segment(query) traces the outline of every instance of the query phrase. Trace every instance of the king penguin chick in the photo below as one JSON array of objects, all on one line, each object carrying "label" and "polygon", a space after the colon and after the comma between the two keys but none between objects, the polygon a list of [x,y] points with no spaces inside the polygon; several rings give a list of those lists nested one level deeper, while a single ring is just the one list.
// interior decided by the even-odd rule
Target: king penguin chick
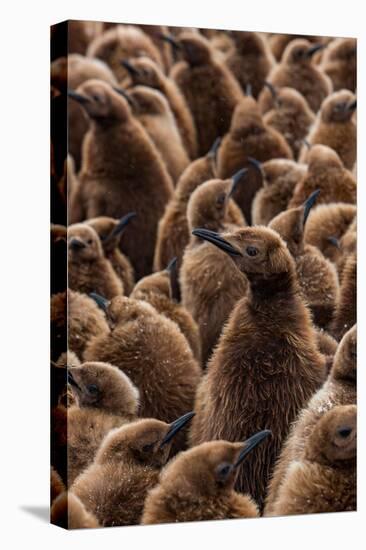
[{"label": "king penguin chick", "polygon": [[235,492],[234,487],[239,468],[249,453],[269,435],[270,431],[263,431],[256,434],[243,443],[232,443],[225,441],[214,441],[201,444],[180,454],[163,469],[160,475],[159,484],[148,493],[145,503],[142,524],[154,524],[241,518],[247,518],[258,517],[259,513],[256,505],[250,497]]},{"label": "king penguin chick", "polygon": [[262,89],[267,76],[274,64],[274,59],[264,39],[260,33],[253,32],[231,31],[230,34],[235,46],[234,50],[226,57],[226,64],[232,72],[238,81],[244,93],[246,93],[247,85],[251,86],[253,97],[257,98]]},{"label": "king penguin chick", "polygon": [[[284,51],[287,45],[292,41],[298,38],[304,38],[304,35],[288,34],[283,34],[275,33],[268,36],[268,41],[272,52],[276,60],[280,62]],[[310,42],[319,42],[319,36],[306,35],[306,39]]]},{"label": "king penguin chick", "polygon": [[332,80],[334,90],[340,90],[345,88],[354,92],[356,91],[357,69],[357,43],[355,38],[339,38],[332,41],[324,52],[321,65],[324,71]]},{"label": "king penguin chick", "polygon": [[88,512],[79,498],[72,493],[65,491],[56,498],[52,505],[50,519],[52,524],[56,525],[63,528],[68,529],[96,528],[100,526],[94,514]]},{"label": "king penguin chick", "polygon": [[97,362],[87,362],[78,367],[68,368],[68,382],[76,399],[77,404],[68,409],[68,427],[67,431],[68,445],[68,486],[70,487],[76,478],[93,460],[96,452],[105,435],[113,428],[119,427],[135,419],[137,414],[139,394],[137,389],[126,375],[117,368],[109,364]]},{"label": "king penguin chick", "polygon": [[307,441],[303,455],[297,460],[290,464],[287,474],[280,487],[278,497],[273,506],[273,511],[269,515],[274,516],[349,511],[356,511],[356,491],[357,409],[356,405],[337,406],[329,411],[319,420]]},{"label": "king penguin chick", "polygon": [[219,59],[209,41],[200,35],[192,33],[182,33],[179,37],[178,46],[182,52],[183,60],[175,65],[171,72],[171,77],[179,87],[186,100],[194,119],[198,138],[198,156],[204,155],[217,137],[222,136],[228,131],[233,111],[243,95],[239,84],[223,61]]},{"label": "king penguin chick", "polygon": [[223,236],[205,229],[194,229],[194,234],[228,253],[228,262],[233,261],[232,269],[238,269],[242,277],[249,281],[249,287],[245,296],[236,303],[207,367],[207,371],[197,391],[195,407],[196,416],[191,428],[190,441],[193,446],[211,439],[244,440],[252,433],[264,428],[271,429],[273,437],[250,455],[243,465],[236,484],[237,490],[251,495],[262,509],[269,478],[283,441],[298,413],[325,379],[325,358],[318,352],[316,334],[311,321],[310,314],[299,292],[295,263],[287,247],[278,234],[269,228],[260,226],[243,228]]},{"label": "king penguin chick", "polygon": [[332,237],[338,240],[344,235],[352,223],[356,214],[357,208],[355,204],[341,203],[336,203],[324,204],[316,207],[311,211],[305,229],[305,242],[319,248],[324,255],[332,261],[336,262],[339,255],[339,250],[328,237]]},{"label": "king penguin chick", "polygon": [[[327,97],[332,90],[332,84],[330,78],[318,67],[312,63],[312,56],[324,46],[323,44],[311,44],[307,39],[297,39],[290,42],[287,46],[284,52],[280,63],[274,67],[267,79],[275,88],[290,87],[295,88],[303,95],[313,112],[317,113],[323,100]],[[259,104],[263,113],[267,112],[271,107],[273,103],[273,98],[268,88],[264,88],[259,97]]]},{"label": "king penguin chick", "polygon": [[294,158],[297,159],[304,140],[308,134],[310,128],[315,120],[315,116],[304,97],[298,91],[293,88],[285,87],[281,88],[277,91],[272,85],[269,85],[272,91],[274,98],[274,103],[272,108],[263,116],[263,121],[281,133],[290,146],[293,153]]},{"label": "king penguin chick", "polygon": [[161,92],[145,86],[137,86],[129,90],[128,95],[131,99],[133,113],[148,133],[160,153],[174,184],[176,183],[179,177],[189,163],[189,158],[184,147],[175,119],[168,102]]},{"label": "king penguin chick", "polygon": [[71,289],[86,293],[95,292],[105,295],[108,299],[123,293],[123,288],[122,283],[115,272],[110,262],[105,258],[100,239],[94,229],[90,226],[86,224],[75,224],[68,227],[68,284]]},{"label": "king penguin chick", "polygon": [[333,263],[324,257],[322,253],[315,247],[304,243],[304,230],[309,213],[316,200],[319,193],[315,190],[302,206],[284,211],[271,220],[269,227],[277,232],[287,244],[289,250],[295,260],[297,276],[304,299],[311,311],[314,323],[320,328],[327,328],[333,317],[338,298],[339,286],[337,272]]},{"label": "king penguin chick", "polygon": [[123,286],[124,294],[128,296],[132,291],[134,284],[134,272],[130,260],[120,251],[120,242],[123,235],[131,220],[135,218],[136,214],[132,212],[125,215],[119,220],[103,216],[86,220],[86,223],[92,227],[97,233],[101,241],[105,256],[110,262],[115,272],[121,280]]},{"label": "king penguin chick", "polygon": [[83,163],[81,171],[79,192],[70,208],[71,223],[99,216],[110,216],[118,219],[128,212],[134,211],[138,215],[139,227],[131,228],[130,237],[124,244],[124,251],[130,259],[136,272],[137,279],[151,272],[156,235],[157,224],[173,191],[171,179],[156,148],[140,123],[133,117],[127,100],[105,83],[96,81],[88,81],[79,88],[76,94],[72,92],[72,96],[83,105],[91,119],[91,128],[84,140]]},{"label": "king penguin chick", "polygon": [[137,85],[148,86],[159,91],[166,97],[176,121],[181,137],[183,143],[188,154],[191,159],[197,158],[197,134],[192,115],[184,97],[174,80],[165,75],[157,63],[146,57],[140,57],[127,60],[122,60],[122,64],[128,71],[133,85]]},{"label": "king penguin chick", "polygon": [[106,31],[100,36],[95,39],[89,46],[87,53],[88,57],[95,57],[103,60],[113,71],[118,81],[121,81],[126,78],[128,73],[121,65],[120,60],[125,58],[134,57],[146,56],[152,59],[162,67],[163,65],[161,56],[159,51],[152,41],[149,36],[136,26],[130,25],[118,25]]},{"label": "king penguin chick", "polygon": [[[247,281],[237,271],[233,270],[224,253],[198,237],[192,235],[184,254],[180,274],[180,279],[183,305],[189,311],[199,327],[202,349],[202,364],[205,366],[220,335],[223,327],[237,301],[245,295],[247,288]],[[242,169],[230,180],[209,180],[198,187],[192,194],[188,204],[187,213],[188,225],[190,234],[195,227],[200,227],[221,232],[234,229],[245,225],[244,219],[240,225],[226,224],[226,213],[231,196],[237,185],[245,185],[246,170]]]},{"label": "king penguin chick", "polygon": [[[157,242],[155,251],[154,262],[154,271],[162,271],[173,257],[177,257],[178,268],[180,267],[184,251],[190,239],[186,212],[189,199],[194,190],[201,184],[216,177],[216,158],[217,150],[220,144],[220,139],[217,138],[209,151],[205,156],[195,160],[185,170],[178,181],[173,197],[167,205],[164,214],[159,222]],[[227,214],[228,220],[233,223],[242,223],[242,214],[238,206],[230,200]]]},{"label": "king penguin chick", "polygon": [[[357,148],[357,129],[353,117],[356,107],[356,99],[354,94],[348,90],[340,90],[327,97],[322,104],[317,120],[310,132],[307,138],[307,142],[311,145],[318,144],[324,144],[336,151],[346,168],[352,170],[356,160]],[[308,146],[303,145],[299,158],[299,162],[305,162],[309,152]]]},{"label": "king penguin chick", "polygon": [[307,159],[308,161],[307,172],[295,187],[292,198],[289,204],[289,208],[298,206],[303,203],[310,194],[319,188],[320,191],[318,203],[323,203],[342,202],[355,204],[357,196],[357,186],[354,178],[350,171],[345,168],[340,158],[334,150],[324,145],[313,145],[309,151]]},{"label": "king penguin chick", "polygon": [[[139,417],[153,417],[168,422],[192,408],[196,389],[201,373],[188,342],[175,322],[160,314],[148,303],[123,297],[116,297],[109,303],[100,297],[95,297],[99,304],[104,308],[111,327],[110,334],[98,336],[91,340],[85,352],[85,359],[93,361],[105,361],[117,366],[129,377],[139,390],[140,394]],[[177,438],[174,448],[185,443],[182,439]]]},{"label": "king penguin chick", "polygon": [[180,291],[178,277],[178,271],[177,258],[174,258],[168,265],[166,269],[145,277],[138,282],[132,292],[131,298],[145,301],[152,305],[158,312],[176,323],[186,338],[191,348],[195,358],[200,364],[201,358],[201,346],[198,326],[189,312],[180,302]]},{"label": "king penguin chick", "polygon": [[302,178],[306,172],[306,166],[287,159],[272,159],[260,165],[263,178],[263,183],[254,197],[252,204],[252,223],[255,225],[266,225],[278,214],[287,209],[289,203],[292,197],[294,189],[297,184]]},{"label": "king penguin chick", "polygon": [[333,321],[330,331],[333,336],[338,340],[340,340],[347,330],[356,322],[357,316],[357,253],[356,251],[348,257],[344,264],[341,280],[338,303],[337,303]]},{"label": "king penguin chick", "polygon": [[145,419],[134,422],[110,432],[104,440],[92,464],[75,482],[72,487],[72,493],[79,497],[87,509],[96,516],[101,526],[131,525],[140,523],[145,499],[147,492],[156,485],[160,469],[168,460],[172,443],[175,437],[189,421],[194,413],[187,413],[170,424],[154,419]]},{"label": "king penguin chick", "polygon": [[265,514],[270,516],[278,496],[281,485],[287,474],[292,463],[300,459],[306,447],[307,441],[315,426],[321,417],[335,406],[356,404],[356,380],[357,374],[356,370],[357,342],[357,329],[355,325],[347,333],[339,344],[334,359],[330,373],[325,383],[311,399],[309,403],[300,413],[283,447],[268,488],[268,497],[266,503]]}]

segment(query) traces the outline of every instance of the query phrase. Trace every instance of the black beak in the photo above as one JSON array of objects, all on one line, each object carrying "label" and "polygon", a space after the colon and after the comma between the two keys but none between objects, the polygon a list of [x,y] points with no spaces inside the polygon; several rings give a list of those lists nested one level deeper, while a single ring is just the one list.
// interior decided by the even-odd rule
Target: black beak
[{"label": "black beak", "polygon": [[356,110],[357,106],[357,101],[356,99],[354,100],[347,105],[346,110],[350,112],[352,112]]},{"label": "black beak", "polygon": [[245,174],[247,174],[248,170],[247,168],[242,168],[232,176],[232,186],[229,192],[228,197],[231,197],[235,191],[236,188],[239,182],[243,181]]},{"label": "black beak", "polygon": [[171,291],[172,299],[177,302],[181,301],[180,300],[180,288],[178,278],[178,266],[177,257],[174,257],[169,263],[166,269],[169,275]]},{"label": "black beak", "polygon": [[222,139],[221,137],[217,137],[207,154],[208,157],[216,160],[216,158],[217,152],[220,146]]},{"label": "black beak", "polygon": [[123,60],[122,59],[121,64],[128,72],[132,77],[137,76],[139,76],[139,71],[127,60]]},{"label": "black beak", "polygon": [[248,157],[247,162],[254,167],[261,176],[262,180],[264,179],[264,175],[261,162],[258,161],[258,160],[251,157]]},{"label": "black beak", "polygon": [[174,38],[171,35],[159,34],[159,38],[164,41],[168,42],[175,50],[180,50],[181,48],[181,46],[179,42]]},{"label": "black beak", "polygon": [[308,49],[305,56],[307,57],[305,58],[310,58],[317,52],[325,48],[325,44],[315,44]]},{"label": "black beak", "polygon": [[72,238],[69,242],[69,247],[73,250],[75,251],[80,250],[86,247],[86,244],[82,241],[76,238]]},{"label": "black beak", "polygon": [[160,445],[160,447],[162,447],[170,442],[181,429],[195,416],[195,412],[190,412],[180,417],[172,423],[171,423],[168,431],[164,437]]},{"label": "black beak", "polygon": [[84,96],[83,95],[78,93],[71,89],[68,89],[67,94],[68,96],[76,101],[82,105],[84,105],[88,103],[90,101],[88,97]]},{"label": "black beak", "polygon": [[304,204],[304,213],[303,224],[305,225],[307,219],[311,209],[314,205],[320,192],[319,188],[318,190],[314,191],[308,198]]},{"label": "black beak", "polygon": [[115,91],[120,95],[126,99],[126,100],[132,108],[136,105],[134,100],[133,99],[126,91],[121,88],[115,87],[113,87],[114,91]]},{"label": "black beak", "polygon": [[192,231],[192,235],[196,236],[213,244],[230,255],[233,256],[242,256],[241,252],[235,248],[227,241],[217,233],[213,231],[202,228],[197,228]]},{"label": "black beak", "polygon": [[278,100],[278,95],[276,90],[272,83],[265,81],[264,84],[269,90],[275,103],[276,105]]},{"label": "black beak", "polygon": [[81,390],[80,386],[77,384],[71,372],[68,370],[67,376],[67,380],[70,385],[78,389],[79,390]]},{"label": "black beak", "polygon": [[338,249],[340,249],[340,244],[339,240],[335,237],[333,236],[331,236],[327,238],[327,241]]},{"label": "black beak", "polygon": [[118,223],[112,231],[106,238],[105,236],[104,242],[108,241],[122,234],[124,230],[128,225],[132,219],[136,217],[137,214],[134,212],[130,212],[121,218]]},{"label": "black beak", "polygon": [[257,433],[245,441],[244,445],[234,466],[236,468],[242,463],[247,455],[265,439],[273,433],[269,430],[264,430]]},{"label": "black beak", "polygon": [[305,138],[302,141],[303,143],[307,148],[309,150],[311,149],[311,145],[309,141]]},{"label": "black beak", "polygon": [[253,97],[252,89],[252,85],[249,83],[246,84],[245,95],[248,97]]},{"label": "black beak", "polygon": [[96,303],[99,307],[101,309],[105,312],[106,312],[110,303],[111,302],[102,296],[94,292],[91,292],[89,295]]}]

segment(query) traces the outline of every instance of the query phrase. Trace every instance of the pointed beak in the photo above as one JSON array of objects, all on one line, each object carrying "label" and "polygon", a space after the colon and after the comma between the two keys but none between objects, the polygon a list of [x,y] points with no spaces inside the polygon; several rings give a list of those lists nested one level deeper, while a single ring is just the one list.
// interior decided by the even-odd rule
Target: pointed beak
[{"label": "pointed beak", "polygon": [[180,50],[181,48],[181,46],[179,42],[174,38],[170,35],[163,34],[159,34],[159,38],[164,41],[165,41],[171,45],[175,50]]},{"label": "pointed beak", "polygon": [[122,234],[125,229],[129,224],[131,220],[135,218],[137,214],[134,212],[130,212],[121,218],[118,223],[112,231],[106,238],[105,236],[104,242],[106,242]]},{"label": "pointed beak", "polygon": [[230,255],[233,256],[242,256],[241,252],[235,248],[219,234],[213,231],[202,228],[197,228],[192,231],[192,234],[196,236],[213,244]]},{"label": "pointed beak", "polygon": [[347,105],[346,110],[349,112],[354,112],[356,110],[357,106],[357,100],[355,99]]},{"label": "pointed beak", "polygon": [[237,468],[244,460],[247,455],[265,439],[273,433],[269,430],[264,430],[257,433],[245,441],[236,463],[234,464],[234,468]]},{"label": "pointed beak", "polygon": [[86,245],[84,242],[77,238],[72,238],[69,242],[69,247],[73,250],[75,251],[80,250],[86,247]]},{"label": "pointed beak", "polygon": [[315,44],[308,49],[306,53],[306,58],[310,58],[317,52],[325,48],[325,44]]},{"label": "pointed beak", "polygon": [[249,83],[247,83],[245,91],[245,95],[248,97],[253,97],[252,89],[252,85]]},{"label": "pointed beak", "polygon": [[129,61],[124,59],[120,62],[121,64],[127,71],[132,77],[137,76],[139,76],[139,72]]},{"label": "pointed beak", "polygon": [[237,187],[238,183],[242,182],[245,178],[244,177],[248,172],[248,168],[243,168],[234,174],[232,178],[232,185],[228,195],[228,197],[231,197],[235,191]]},{"label": "pointed beak", "polygon": [[170,442],[175,436],[178,432],[182,430],[191,419],[195,416],[195,412],[189,412],[179,418],[172,423],[171,423],[168,431],[164,437],[160,445],[160,447],[162,447]]},{"label": "pointed beak", "polygon": [[78,93],[71,89],[68,89],[67,93],[68,97],[72,98],[73,99],[79,103],[79,104],[83,105],[87,104],[90,101],[88,97],[84,96],[83,95]]},{"label": "pointed beak", "polygon": [[91,298],[95,301],[99,308],[106,312],[110,303],[110,301],[105,298],[97,293],[91,292],[89,295],[90,299]]},{"label": "pointed beak", "polygon": [[125,98],[128,103],[132,108],[136,105],[134,100],[133,99],[126,91],[121,88],[117,87],[113,87],[114,91],[118,93],[120,95]]},{"label": "pointed beak", "polygon": [[178,266],[177,257],[174,257],[169,263],[166,269],[169,275],[170,284],[171,292],[171,296],[174,301],[179,302],[180,300],[180,288],[178,278]]},{"label": "pointed beak", "polygon": [[216,159],[217,152],[220,146],[222,139],[221,137],[217,137],[207,154],[208,157],[211,158]]},{"label": "pointed beak", "polygon": [[333,236],[329,236],[331,237],[327,237],[327,241],[338,249],[340,249],[340,244],[339,240],[335,237]]},{"label": "pointed beak", "polygon": [[262,182],[264,179],[264,175],[261,162],[260,162],[256,159],[252,157],[248,157],[247,162],[254,167],[260,175],[262,179]]},{"label": "pointed beak", "polygon": [[320,192],[320,189],[318,189],[312,193],[309,197],[304,204],[304,211],[303,224],[305,225],[306,222],[309,215],[310,211],[316,202],[318,196]]},{"label": "pointed beak", "polygon": [[76,388],[81,391],[81,389],[80,387],[75,380],[71,372],[68,369],[67,378],[67,382],[72,386]]},{"label": "pointed beak", "polygon": [[311,145],[309,141],[305,138],[302,141],[303,143],[307,148],[309,150],[311,149]]},{"label": "pointed beak", "polygon": [[265,81],[264,84],[269,90],[275,103],[276,105],[278,101],[278,95],[276,90],[272,83]]}]

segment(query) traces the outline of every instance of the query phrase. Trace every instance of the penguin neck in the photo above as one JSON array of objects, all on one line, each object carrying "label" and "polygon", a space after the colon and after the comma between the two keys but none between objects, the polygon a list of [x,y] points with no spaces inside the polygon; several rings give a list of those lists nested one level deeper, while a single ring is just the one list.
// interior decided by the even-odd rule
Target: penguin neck
[{"label": "penguin neck", "polygon": [[294,297],[297,291],[297,284],[294,275],[291,271],[290,271],[268,275],[255,273],[256,274],[247,273],[246,275],[250,283],[250,293],[252,303],[262,305],[263,303],[272,304]]}]

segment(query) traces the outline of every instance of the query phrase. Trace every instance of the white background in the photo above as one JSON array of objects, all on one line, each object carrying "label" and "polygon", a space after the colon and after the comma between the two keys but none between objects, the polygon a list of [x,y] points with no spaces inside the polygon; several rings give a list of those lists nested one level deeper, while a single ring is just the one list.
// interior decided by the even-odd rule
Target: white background
[{"label": "white background", "polygon": [[[0,93],[1,169],[1,215],[0,312],[1,316],[0,389],[1,422],[0,443],[1,480],[0,489],[0,539],[2,548],[69,549],[110,549],[130,546],[134,548],[208,548],[212,549],[243,548],[315,548],[364,548],[365,521],[365,446],[364,427],[366,362],[361,333],[365,334],[361,304],[365,304],[365,255],[361,249],[365,235],[365,119],[365,55],[364,16],[361,1],[289,0],[224,1],[188,0],[178,1],[138,0],[121,2],[105,0],[43,2],[14,0],[2,5],[0,39],[1,65]],[[359,429],[359,513],[276,519],[247,520],[152,527],[115,528],[92,531],[67,532],[48,524],[49,464],[49,369],[48,364],[49,266],[48,235],[49,213],[49,25],[68,18],[251,30],[358,37],[359,66],[358,111],[359,133],[359,296]]]}]

